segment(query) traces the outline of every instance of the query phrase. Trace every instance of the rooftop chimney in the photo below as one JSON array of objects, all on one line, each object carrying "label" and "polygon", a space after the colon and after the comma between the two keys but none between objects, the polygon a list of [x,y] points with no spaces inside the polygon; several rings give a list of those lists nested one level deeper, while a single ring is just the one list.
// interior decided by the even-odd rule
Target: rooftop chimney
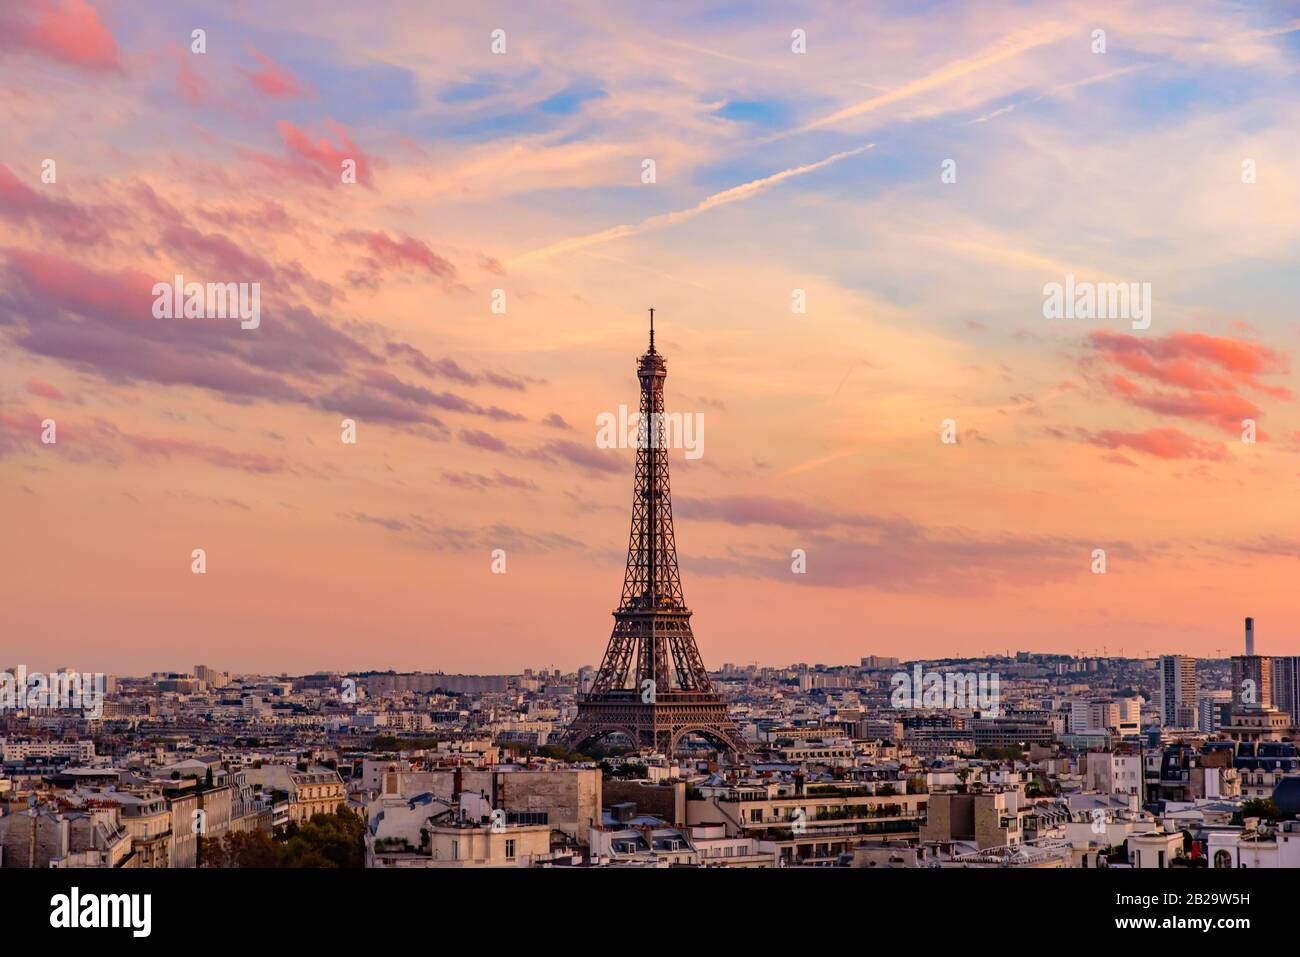
[{"label": "rooftop chimney", "polygon": [[1254,628],[1253,617],[1247,617],[1245,620],[1245,656],[1255,656]]}]

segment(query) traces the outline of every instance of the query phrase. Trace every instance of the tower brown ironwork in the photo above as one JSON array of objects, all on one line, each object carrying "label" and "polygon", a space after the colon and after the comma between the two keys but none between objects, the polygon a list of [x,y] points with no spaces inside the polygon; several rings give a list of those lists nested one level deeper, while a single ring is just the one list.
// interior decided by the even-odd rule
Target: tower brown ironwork
[{"label": "tower brown ironwork", "polygon": [[749,749],[729,716],[725,700],[715,688],[705,668],[690,625],[691,612],[684,604],[673,525],[663,391],[667,365],[654,346],[654,309],[650,310],[650,346],[637,362],[640,396],[634,493],[626,570],[620,603],[613,613],[615,624],[601,666],[588,693],[578,697],[578,715],[568,730],[568,740],[576,750],[614,733],[628,737],[637,748],[649,748],[671,755],[685,736],[696,734],[737,755]]}]

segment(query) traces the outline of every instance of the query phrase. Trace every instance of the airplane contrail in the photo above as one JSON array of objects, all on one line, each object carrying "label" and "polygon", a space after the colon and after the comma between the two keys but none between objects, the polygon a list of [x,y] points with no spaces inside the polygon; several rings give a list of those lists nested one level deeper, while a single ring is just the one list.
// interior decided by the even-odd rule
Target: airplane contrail
[{"label": "airplane contrail", "polygon": [[715,207],[745,199],[779,182],[818,170],[845,158],[857,155],[875,147],[875,143],[840,152],[813,163],[784,170],[771,175],[712,194],[694,206],[689,208],[657,215],[635,224],[618,225],[601,231],[567,239],[523,254],[509,261],[508,265],[514,266],[640,233],[677,224]]},{"label": "airplane contrail", "polygon": [[1047,26],[1020,30],[1007,35],[975,54],[949,63],[934,72],[876,96],[858,102],[796,128],[774,134],[766,139],[770,141],[835,125],[940,88],[969,75],[999,64],[1041,46],[1053,43],[1069,35],[1075,28],[1067,24],[1058,23]]}]

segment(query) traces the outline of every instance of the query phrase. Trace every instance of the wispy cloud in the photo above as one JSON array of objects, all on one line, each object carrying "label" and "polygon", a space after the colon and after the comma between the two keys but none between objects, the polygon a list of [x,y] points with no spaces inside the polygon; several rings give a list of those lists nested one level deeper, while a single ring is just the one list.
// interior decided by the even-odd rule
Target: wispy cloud
[{"label": "wispy cloud", "polygon": [[873,148],[873,143],[850,150],[839,152],[813,163],[791,168],[712,194],[692,207],[651,217],[634,225],[623,225],[561,241],[511,259],[510,266],[516,266],[638,234],[679,224],[717,207],[747,199],[783,181],[819,170],[848,157],[859,155]]},{"label": "wispy cloud", "polygon": [[1030,51],[1056,42],[1078,31],[1078,26],[1062,22],[1035,26],[1013,32],[972,55],[959,58],[930,73],[888,91],[855,103],[793,129],[774,135],[775,139],[839,125],[885,108],[943,88],[957,81],[1020,56]]}]

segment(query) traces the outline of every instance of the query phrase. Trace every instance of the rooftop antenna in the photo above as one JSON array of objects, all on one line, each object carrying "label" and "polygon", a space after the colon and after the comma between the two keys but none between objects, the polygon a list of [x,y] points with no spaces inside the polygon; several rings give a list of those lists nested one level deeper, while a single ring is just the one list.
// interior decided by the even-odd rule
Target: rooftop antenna
[{"label": "rooftop antenna", "polygon": [[654,309],[652,306],[649,310],[650,322],[650,340],[649,351],[653,353],[655,351],[654,346],[654,328],[653,324],[654,316]]}]

